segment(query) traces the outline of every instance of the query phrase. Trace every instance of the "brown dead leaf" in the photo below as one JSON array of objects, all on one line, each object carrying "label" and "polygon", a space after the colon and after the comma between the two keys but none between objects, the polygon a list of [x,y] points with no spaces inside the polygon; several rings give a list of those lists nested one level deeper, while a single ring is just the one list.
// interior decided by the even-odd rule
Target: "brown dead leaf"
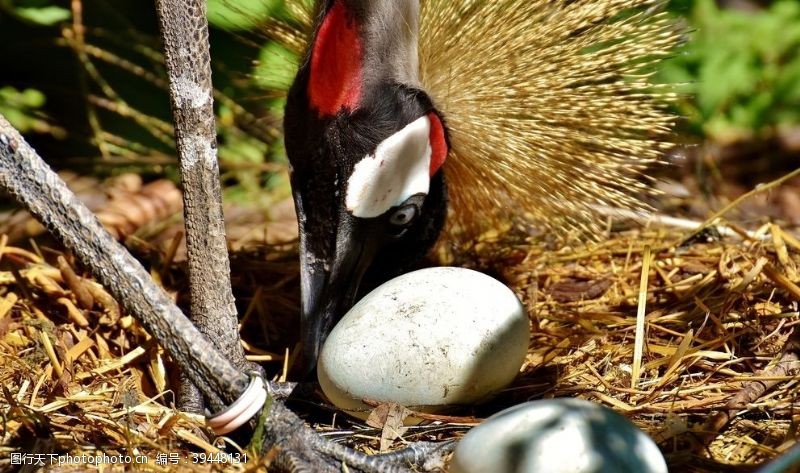
[{"label": "brown dead leaf", "polygon": [[603,279],[583,281],[572,279],[569,279],[552,284],[548,289],[548,292],[555,301],[560,302],[575,302],[583,300],[589,300],[597,298],[605,293],[611,285],[611,281],[607,279]]},{"label": "brown dead leaf", "polygon": [[413,412],[403,406],[395,403],[390,403],[386,404],[379,404],[370,414],[366,422],[369,426],[382,429],[380,444],[380,448],[381,452],[387,451],[394,441],[400,438],[408,429],[404,425],[404,420]]}]

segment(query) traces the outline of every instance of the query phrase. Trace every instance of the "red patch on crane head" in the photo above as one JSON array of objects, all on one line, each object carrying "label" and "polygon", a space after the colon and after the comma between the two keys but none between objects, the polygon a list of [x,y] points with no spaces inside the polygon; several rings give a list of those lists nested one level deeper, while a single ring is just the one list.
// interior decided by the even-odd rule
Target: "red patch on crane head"
[{"label": "red patch on crane head", "polygon": [[335,115],[344,108],[355,110],[358,106],[361,96],[362,66],[362,45],[355,19],[347,10],[342,0],[336,0],[326,15],[317,33],[311,54],[310,75],[308,89],[309,98],[312,106],[317,109],[321,117]]},{"label": "red patch on crane head", "polygon": [[431,178],[439,170],[444,163],[449,151],[443,124],[438,114],[434,112],[427,114],[430,121],[430,136],[429,140],[431,148],[430,173]]}]

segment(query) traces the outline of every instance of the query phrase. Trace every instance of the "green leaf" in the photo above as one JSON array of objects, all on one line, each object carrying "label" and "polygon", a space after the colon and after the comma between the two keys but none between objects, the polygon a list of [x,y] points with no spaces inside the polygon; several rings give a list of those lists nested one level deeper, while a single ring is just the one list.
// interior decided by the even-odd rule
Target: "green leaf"
[{"label": "green leaf", "polygon": [[[54,5],[48,5],[39,7],[31,6],[12,6],[14,15],[17,17],[34,24],[45,26],[51,26],[64,21],[68,20],[72,17],[72,13],[68,10]],[[32,2],[24,2],[27,3],[34,3]]]},{"label": "green leaf", "polygon": [[231,31],[241,31],[253,29],[276,13],[282,6],[282,0],[208,0],[208,19],[210,24],[219,28]]},{"label": "green leaf", "polygon": [[28,108],[40,108],[44,105],[46,100],[45,95],[41,92],[37,90],[33,89],[25,89],[20,95],[19,97],[21,104]]},{"label": "green leaf", "polygon": [[284,91],[289,89],[297,70],[299,62],[297,56],[276,42],[268,42],[261,50],[259,56],[259,61],[253,72],[255,83],[261,87],[272,90]]},{"label": "green leaf", "polygon": [[32,89],[28,89],[20,91],[12,87],[2,87],[0,90],[0,114],[6,117],[11,124],[23,133],[33,131],[44,122],[36,116],[36,109],[40,108],[44,105],[45,97],[40,91]]},{"label": "green leaf", "polygon": [[689,127],[715,137],[746,136],[798,117],[800,108],[800,3],[796,0],[777,0],[766,9],[744,12],[739,10],[717,7],[715,0],[673,1],[691,10],[689,14],[691,37],[681,53],[662,64],[657,80],[664,83],[689,84],[681,91],[694,93],[676,104],[679,112],[689,120]]}]

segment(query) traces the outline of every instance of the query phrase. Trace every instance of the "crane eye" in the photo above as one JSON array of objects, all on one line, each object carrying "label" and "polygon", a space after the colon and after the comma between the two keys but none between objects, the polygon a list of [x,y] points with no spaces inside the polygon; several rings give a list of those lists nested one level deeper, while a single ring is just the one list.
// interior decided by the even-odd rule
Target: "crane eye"
[{"label": "crane eye", "polygon": [[395,227],[404,228],[410,225],[415,219],[418,213],[418,207],[413,204],[406,205],[394,211],[389,218],[389,223]]},{"label": "crane eye", "polygon": [[403,236],[420,215],[426,195],[421,193],[410,197],[388,215],[387,224],[387,233],[393,238],[399,238]]}]

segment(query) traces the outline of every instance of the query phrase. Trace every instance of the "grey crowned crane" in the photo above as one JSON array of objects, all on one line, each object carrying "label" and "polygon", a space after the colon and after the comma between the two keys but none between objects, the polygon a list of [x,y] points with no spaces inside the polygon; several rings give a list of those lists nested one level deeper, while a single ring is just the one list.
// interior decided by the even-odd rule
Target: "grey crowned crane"
[{"label": "grey crowned crane", "polygon": [[307,28],[278,28],[274,36],[296,50],[303,50],[296,77],[288,92],[284,120],[284,135],[300,232],[302,338],[305,369],[312,369],[326,335],[363,292],[413,267],[440,238],[464,240],[501,221],[525,220],[550,230],[592,230],[598,207],[642,209],[635,193],[648,190],[639,173],[660,156],[673,121],[663,104],[675,96],[649,82],[651,65],[668,54],[679,38],[679,32],[661,8],[663,2],[647,0],[319,0],[310,12],[300,0],[287,2]]}]

